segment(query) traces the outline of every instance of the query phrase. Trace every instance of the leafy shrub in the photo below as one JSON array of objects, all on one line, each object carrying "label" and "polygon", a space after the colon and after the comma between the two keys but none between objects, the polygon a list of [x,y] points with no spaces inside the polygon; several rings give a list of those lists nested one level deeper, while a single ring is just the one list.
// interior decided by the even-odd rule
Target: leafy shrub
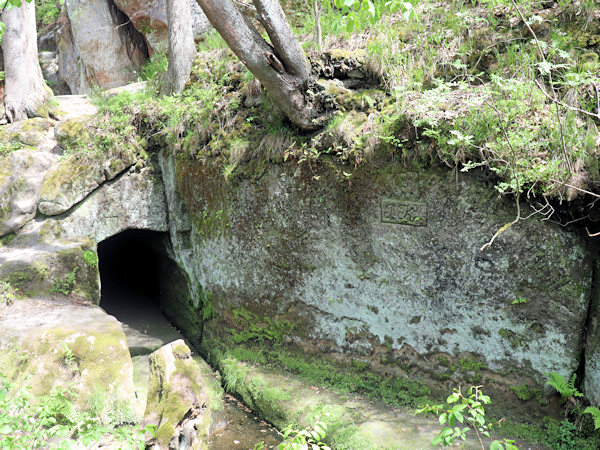
[{"label": "leafy shrub", "polygon": [[36,24],[38,33],[43,33],[48,25],[53,24],[58,18],[60,11],[57,7],[58,3],[61,7],[65,0],[35,0],[35,6]]},{"label": "leafy shrub", "polygon": [[9,283],[4,281],[0,281],[0,305],[11,305],[16,298],[16,291]]},{"label": "leafy shrub", "polygon": [[[441,405],[425,406],[417,410],[416,414],[426,414],[432,412],[438,416],[440,424],[444,427],[431,442],[431,446],[453,446],[456,439],[461,439],[465,442],[467,431],[474,430],[483,448],[481,436],[490,437],[490,424],[486,422],[484,405],[491,404],[490,397],[483,394],[479,386],[471,386],[467,391],[467,396],[463,395],[459,386],[446,400],[447,406]],[[518,450],[513,440],[505,439],[501,441],[495,440],[490,444],[490,450]],[[462,427],[457,425],[459,424],[469,425]]]},{"label": "leafy shrub", "polygon": [[91,250],[87,250],[83,252],[83,256],[84,262],[88,267],[93,268],[99,267],[98,266],[98,257],[97,253]]},{"label": "leafy shrub", "polygon": [[574,373],[568,381],[561,375],[557,373],[552,372],[545,374],[550,378],[545,384],[552,386],[561,396],[564,401],[565,401],[573,397],[582,397],[583,395],[575,386],[576,374]]},{"label": "leafy shrub", "polygon": [[[98,411],[87,412],[78,410],[75,405],[76,395],[72,389],[61,387],[54,389],[51,394],[40,399],[39,403],[35,405],[30,386],[18,386],[10,381],[0,372],[0,440],[3,449],[44,448],[66,448],[88,446],[103,439],[109,440],[115,439],[127,445],[122,448],[145,448],[144,439],[145,432],[153,433],[153,429],[149,427],[143,430],[118,420],[107,420],[97,415]],[[49,444],[51,437],[55,439]]]},{"label": "leafy shrub", "polygon": [[[325,438],[327,433],[327,425],[323,422],[317,420],[312,426],[299,430],[289,426],[284,430],[283,434],[284,442],[278,445],[278,450],[331,450],[328,446],[322,442]],[[261,442],[255,446],[255,450],[266,450],[267,447]]]},{"label": "leafy shrub", "polygon": [[54,284],[50,290],[50,293],[61,293],[65,295],[69,295],[72,291],[74,287],[75,283],[75,278],[78,267],[74,267],[72,271],[67,274],[63,279],[57,279]]}]

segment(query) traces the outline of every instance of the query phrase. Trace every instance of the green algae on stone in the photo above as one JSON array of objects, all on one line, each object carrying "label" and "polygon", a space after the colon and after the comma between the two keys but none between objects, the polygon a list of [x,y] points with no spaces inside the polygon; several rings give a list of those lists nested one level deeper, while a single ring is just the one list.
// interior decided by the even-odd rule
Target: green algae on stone
[{"label": "green algae on stone", "polygon": [[410,417],[415,417],[407,412],[395,411],[399,416],[391,418],[389,410],[360,399],[338,394],[280,371],[261,367],[239,361],[231,355],[222,359],[219,366],[228,390],[238,396],[264,419],[283,429],[289,425],[295,428],[309,427],[317,421],[325,422],[328,431],[326,441],[336,448],[360,449],[390,448],[407,449],[426,447],[435,434],[437,421],[422,421],[417,425]]},{"label": "green algae on stone", "polygon": [[[202,373],[196,363],[191,357],[191,351],[181,339],[161,348],[150,355],[150,376],[148,394],[148,399],[144,416],[144,423],[156,425],[155,442],[163,448],[168,447],[172,439],[186,443],[187,448],[206,448],[207,439],[212,415],[211,398],[204,386]],[[190,427],[188,422],[192,422],[194,426]]]},{"label": "green algae on stone", "polygon": [[[124,405],[133,403],[132,365],[124,334],[118,321],[98,308],[65,303],[58,308],[55,302],[48,300],[23,299],[3,311],[3,333],[0,342],[6,350],[0,355],[3,371],[8,378],[19,383],[26,382],[32,386],[32,393],[37,397],[50,394],[54,387],[71,385],[77,394],[77,407],[84,410],[89,406],[87,401],[95,390],[104,392],[108,401],[120,402]],[[32,318],[31,311],[36,311],[36,316]]]},{"label": "green algae on stone", "polygon": [[96,161],[92,160],[83,159],[76,155],[71,155],[64,159],[47,174],[43,182],[40,194],[40,200],[38,207],[41,213],[50,216],[59,214],[66,211],[86,196],[104,181],[104,174],[102,168]]},{"label": "green algae on stone", "polygon": [[13,147],[23,146],[27,146],[33,149],[37,147],[43,142],[45,133],[54,125],[53,121],[42,118],[33,118],[0,127],[0,144],[5,145],[13,145]]}]

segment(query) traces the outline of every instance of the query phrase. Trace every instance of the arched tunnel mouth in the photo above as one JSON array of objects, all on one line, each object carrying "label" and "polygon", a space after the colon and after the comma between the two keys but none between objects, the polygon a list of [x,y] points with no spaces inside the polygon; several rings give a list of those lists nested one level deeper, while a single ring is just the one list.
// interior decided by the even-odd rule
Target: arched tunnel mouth
[{"label": "arched tunnel mouth", "polygon": [[171,324],[168,317],[173,317],[173,305],[169,302],[175,298],[174,287],[187,292],[187,283],[181,270],[169,255],[169,233],[146,230],[131,229],[122,232],[103,241],[98,244],[99,267],[101,282],[101,292],[100,307],[121,322],[125,331],[132,356],[150,353],[165,344],[183,337]]}]

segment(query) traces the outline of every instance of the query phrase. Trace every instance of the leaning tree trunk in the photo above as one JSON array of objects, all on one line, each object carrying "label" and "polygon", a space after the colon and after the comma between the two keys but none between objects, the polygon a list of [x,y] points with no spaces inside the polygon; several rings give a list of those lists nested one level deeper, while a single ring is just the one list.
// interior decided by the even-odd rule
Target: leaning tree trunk
[{"label": "leaning tree trunk", "polygon": [[5,84],[4,101],[6,118],[10,123],[30,117],[49,114],[47,106],[50,95],[44,81],[38,58],[37,38],[34,1],[28,2],[23,1],[21,7],[15,7],[2,13],[2,20],[6,26],[3,38],[3,49],[5,73]]},{"label": "leaning tree trunk", "polygon": [[232,0],[196,0],[213,26],[224,39],[230,48],[263,85],[281,109],[296,126],[306,130],[313,130],[322,126],[325,117],[317,101],[306,93],[310,79],[310,67],[302,49],[293,34],[278,0],[253,0],[259,20],[265,29],[272,43],[267,43],[248,19],[237,9]]},{"label": "leaning tree trunk", "polygon": [[169,57],[168,67],[166,79],[161,88],[161,94],[166,95],[177,94],[181,93],[190,76],[191,68],[195,53],[195,45],[192,26],[191,15],[191,2],[184,0],[167,0],[168,35]]}]

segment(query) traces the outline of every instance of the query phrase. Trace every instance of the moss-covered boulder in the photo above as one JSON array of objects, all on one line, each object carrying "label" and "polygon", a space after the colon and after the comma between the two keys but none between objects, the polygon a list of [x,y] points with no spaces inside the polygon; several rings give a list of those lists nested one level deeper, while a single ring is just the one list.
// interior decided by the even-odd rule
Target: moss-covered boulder
[{"label": "moss-covered boulder", "polygon": [[100,159],[74,154],[64,159],[47,174],[43,181],[38,208],[42,214],[52,216],[60,214],[68,210],[87,196],[105,181],[112,179],[135,163],[136,157],[132,152],[110,155],[104,159]]},{"label": "moss-covered boulder", "polygon": [[62,149],[68,149],[74,146],[86,135],[85,124],[89,121],[91,116],[86,115],[84,116],[73,117],[61,121],[54,127],[54,132],[57,143]]},{"label": "moss-covered boulder", "polygon": [[73,387],[78,394],[77,401],[81,409],[88,408],[92,399],[100,399],[127,420],[132,420],[134,395],[132,362],[122,328],[118,321],[98,307],[85,305],[65,300],[28,299],[15,301],[11,306],[3,308],[0,317],[0,366],[8,379],[32,385],[32,393],[37,397],[48,394],[56,387]]},{"label": "moss-covered boulder", "polygon": [[50,216],[62,213],[69,209],[84,198],[101,184],[105,179],[101,166],[94,160],[78,157],[78,155],[71,155],[62,161],[47,174],[43,181],[38,209],[41,213]]},{"label": "moss-covered boulder", "polygon": [[211,420],[211,398],[204,384],[204,377],[196,362],[192,358],[191,351],[182,339],[162,347],[150,355],[150,375],[147,404],[143,423],[157,425],[153,448],[163,449],[174,448],[190,448],[195,449],[206,448]]},{"label": "moss-covered boulder", "polygon": [[[56,142],[54,138],[52,129],[54,125],[54,121],[47,119],[38,117],[25,120],[6,125],[0,128],[0,149],[9,150],[10,148],[31,147],[41,151],[50,151],[56,146]],[[0,155],[2,154],[2,150],[0,150]]]},{"label": "moss-covered boulder", "polygon": [[3,159],[0,153],[0,237],[20,228],[35,216],[43,178],[57,160],[57,156],[51,153],[38,151],[34,149],[23,149],[8,153]]},{"label": "moss-covered boulder", "polygon": [[22,295],[30,297],[40,296],[60,298],[66,297],[96,304],[100,301],[100,283],[95,242],[88,239],[55,242],[51,247],[40,243],[25,249],[20,246],[20,237],[8,244],[0,247],[0,280],[8,283]]},{"label": "moss-covered boulder", "polygon": [[[327,389],[313,385],[287,373],[242,362],[231,356],[219,358],[219,367],[227,388],[264,419],[282,429],[291,426],[296,429],[309,428],[318,421],[324,423],[327,428],[326,440],[332,448],[355,449],[408,449],[428,448],[431,441],[439,431],[439,424],[436,418],[432,417],[415,416],[413,410],[401,408],[391,409],[380,403],[376,403],[361,398],[339,394]],[[469,448],[478,441],[471,435],[467,444]]]}]

